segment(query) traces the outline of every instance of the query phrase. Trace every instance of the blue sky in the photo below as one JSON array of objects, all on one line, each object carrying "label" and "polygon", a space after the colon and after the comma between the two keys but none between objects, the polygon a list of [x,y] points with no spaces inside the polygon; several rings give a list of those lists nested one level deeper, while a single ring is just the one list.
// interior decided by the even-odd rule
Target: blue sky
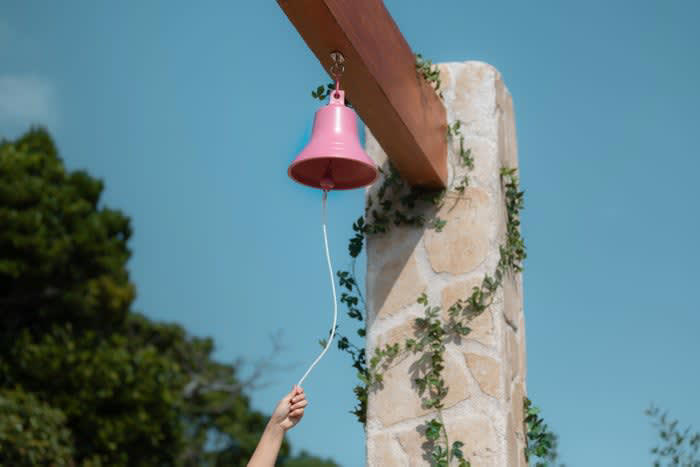
[{"label": "blue sky", "polygon": [[[653,400],[685,423],[700,427],[700,356],[698,288],[700,210],[698,206],[700,75],[700,3],[692,1],[487,2],[390,0],[386,5],[414,50],[435,61],[485,60],[500,69],[515,100],[523,188],[526,192],[523,232],[529,248],[525,276],[529,393],[561,440],[562,459],[570,466],[636,466],[649,464],[653,434],[642,412]],[[251,396],[255,407],[267,411],[297,380],[318,350],[317,339],[328,330],[330,301],[319,227],[319,194],[290,182],[285,168],[305,142],[317,104],[309,90],[327,80],[321,68],[275,2],[82,2],[9,1],[0,9],[0,137],[14,138],[34,122],[48,125],[69,168],[85,168],[106,181],[105,203],[131,215],[135,231],[130,269],[139,291],[136,308],[157,319],[181,322],[191,333],[214,336],[220,360],[261,358],[269,351],[269,334],[282,329],[285,347],[279,363],[296,366],[269,374],[270,385]],[[305,385],[311,403],[304,421],[289,434],[293,444],[352,467],[364,464],[363,432],[352,416],[354,373],[347,358],[334,350],[320,363]],[[352,222],[362,210],[362,192],[331,194],[329,224],[335,267],[347,265],[346,244]]]}]

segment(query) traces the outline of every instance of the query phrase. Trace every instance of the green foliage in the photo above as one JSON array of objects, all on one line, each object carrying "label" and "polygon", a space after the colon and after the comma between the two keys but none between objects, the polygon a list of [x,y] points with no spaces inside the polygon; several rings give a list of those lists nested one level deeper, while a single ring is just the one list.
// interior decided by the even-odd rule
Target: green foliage
[{"label": "green foliage", "polygon": [[[212,339],[192,337],[179,325],[156,323],[130,310],[136,290],[128,276],[130,221],[123,213],[100,205],[103,184],[82,171],[66,170],[47,131],[35,128],[16,141],[0,143],[0,275],[0,307],[3,313],[3,325],[0,329],[0,465],[138,465],[185,466],[246,465],[268,420],[265,414],[252,410],[235,366],[216,362],[212,357],[214,346]],[[284,442],[280,454],[280,465],[331,465],[308,457],[289,458],[289,445]]]},{"label": "green foliage", "polygon": [[415,66],[417,71],[434,89],[441,98],[443,93],[440,91],[441,81],[439,68],[429,60],[423,58],[421,54],[415,54]]},{"label": "green foliage", "polygon": [[431,224],[431,227],[437,232],[442,232],[443,228],[446,226],[447,222],[446,220],[441,219],[438,217],[436,217]]},{"label": "green foliage", "polygon": [[[470,467],[471,465],[469,461],[465,459],[462,448],[465,444],[461,441],[454,441],[450,447],[446,430],[441,418],[433,418],[423,425],[426,441],[423,446],[426,452],[426,458],[430,460],[432,465],[439,467],[448,467],[451,461],[456,460],[459,467]],[[441,443],[444,439],[444,445]]]},{"label": "green foliage", "polygon": [[447,129],[447,134],[448,138],[461,135],[461,128],[462,122],[459,120],[457,120],[451,124],[448,124]]},{"label": "green foliage", "polygon": [[526,397],[523,402],[524,406],[524,420],[526,432],[526,441],[525,456],[530,462],[535,461],[534,465],[537,467],[546,467],[551,465],[555,465],[558,457],[557,448],[558,439],[556,435],[548,429],[548,427],[540,415],[540,409],[532,405],[531,401]]},{"label": "green foliage", "polygon": [[[315,89],[311,91],[311,96],[315,99],[319,99],[317,100],[324,101],[335,89],[335,83],[330,81],[326,86],[320,85]],[[351,108],[353,107],[346,95],[345,100],[345,105]]]},{"label": "green foliage", "polygon": [[[448,125],[447,130],[447,134],[448,140],[452,140],[455,137],[459,137],[459,146],[457,154],[459,158],[461,165],[471,171],[474,167],[474,160],[470,148],[465,148],[464,143],[465,139],[461,131],[462,122],[458,120],[451,125]],[[468,174],[462,177],[456,185],[455,183],[454,190],[462,195],[469,184],[469,177]]]},{"label": "green foliage", "polygon": [[444,362],[445,340],[447,336],[447,329],[443,327],[440,315],[440,307],[431,307],[425,294],[422,294],[416,302],[425,306],[423,318],[417,318],[414,323],[415,336],[404,343],[404,348],[410,348],[413,353],[422,353],[421,357],[417,363],[417,367],[414,376],[414,382],[417,386],[419,395],[428,394],[423,399],[423,406],[428,409],[443,409],[442,400],[446,397],[448,389],[441,375],[444,368]]},{"label": "green foliage", "polygon": [[653,427],[657,430],[660,443],[660,445],[654,447],[650,450],[654,457],[654,467],[668,466],[677,467],[700,467],[700,432],[692,432],[690,426],[682,430],[678,428],[679,421],[669,418],[667,413],[652,405],[650,408],[645,411],[645,414],[651,418]]},{"label": "green foliage", "polygon": [[48,133],[37,128],[16,141],[0,145],[0,253],[0,300],[5,324],[0,332],[0,387],[26,391],[66,415],[65,424],[73,435],[75,461],[123,465],[131,458],[147,463],[165,463],[178,452],[181,441],[177,407],[172,405],[183,376],[174,371],[175,362],[165,361],[152,350],[132,348],[122,334],[134,294],[134,286],[129,281],[126,263],[130,254],[127,244],[131,231],[128,218],[117,211],[98,206],[103,184],[80,171],[66,172]]},{"label": "green foliage", "polygon": [[349,242],[348,248],[351,258],[356,258],[361,253],[365,236],[364,237],[365,232],[364,217],[360,216],[354,224],[353,222],[352,228],[355,233]]},{"label": "green foliage", "polygon": [[103,463],[123,465],[136,460],[150,464],[166,462],[172,457],[162,448],[169,448],[177,452],[181,442],[179,414],[180,392],[184,378],[175,361],[160,355],[153,346],[134,347],[124,335],[114,334],[102,336],[91,330],[76,331],[70,324],[56,326],[38,338],[25,329],[20,333],[5,360],[8,369],[3,378],[7,384],[18,386],[31,393],[36,394],[65,413],[72,433],[76,441],[75,448],[76,458],[80,460],[97,457]]},{"label": "green foliage", "polygon": [[284,467],[338,467],[338,464],[330,459],[321,459],[311,455],[307,451],[302,450],[299,455],[284,462]]},{"label": "green foliage", "polygon": [[335,88],[335,83],[331,82],[326,85],[325,87],[321,85],[314,90],[312,90],[311,94],[314,99],[317,99],[322,101],[326,99]]},{"label": "green foliage", "polygon": [[435,419],[431,419],[427,424],[425,434],[427,439],[431,441],[435,441],[439,439],[441,434],[442,427],[442,423]]},{"label": "green foliage", "polygon": [[[364,315],[358,305],[365,306],[363,297],[356,282],[354,273],[355,259],[361,250],[364,239],[364,222],[362,217],[353,225],[353,229],[356,233],[355,239],[362,238],[355,245],[360,249],[353,257],[353,239],[351,239],[349,248],[351,253],[352,261],[351,271],[338,271],[339,285],[349,291],[341,293],[341,302],[346,305],[348,317],[363,323],[357,330],[357,334],[363,339],[366,334],[366,328],[364,322]],[[367,366],[365,349],[355,345],[345,336],[338,334],[339,339],[337,343],[338,349],[349,354],[352,360],[352,366],[357,372],[359,383],[352,389],[356,396],[357,404],[351,412],[363,425],[366,421],[366,416],[369,378],[371,377]]]},{"label": "green foliage", "polygon": [[471,463],[464,458],[463,452],[461,449],[464,445],[464,443],[460,441],[455,441],[452,445],[451,454],[451,458],[458,459],[458,467],[471,467]]},{"label": "green foliage", "polygon": [[446,192],[445,190],[429,190],[413,187],[409,187],[405,184],[396,170],[392,165],[388,164],[386,169],[379,169],[384,176],[383,182],[377,191],[376,198],[368,197],[367,208],[364,218],[363,234],[380,234],[389,232],[393,226],[407,226],[422,227],[427,225],[436,230],[444,228],[446,222],[435,216],[434,211],[441,206]]},{"label": "green foliage", "polygon": [[33,395],[20,390],[0,390],[0,465],[32,465],[51,464],[59,466],[65,466],[72,465],[73,453],[73,443],[70,430],[65,425],[66,418],[62,411],[58,410],[39,400]]},{"label": "green foliage", "polygon": [[519,180],[516,174],[516,169],[510,168],[501,168],[501,176],[505,189],[505,193],[507,216],[507,224],[506,241],[505,245],[501,246],[501,261],[499,265],[507,269],[511,269],[516,272],[522,271],[522,262],[526,257],[525,245],[520,233],[520,212],[524,207],[524,192],[519,191]]},{"label": "green foliage", "polygon": [[103,183],[80,171],[67,173],[48,134],[41,129],[31,131],[14,143],[1,143],[0,149],[0,237],[0,306],[7,310],[0,334],[0,349],[6,350],[21,329],[27,329],[34,333],[46,332],[53,322],[69,318],[81,326],[107,330],[123,323],[135,293],[134,285],[129,282],[126,262],[131,254],[126,244],[131,234],[130,220],[118,211],[98,206]]},{"label": "green foliage", "polygon": [[425,445],[428,451],[428,456],[432,462],[432,465],[439,467],[448,467],[449,454],[447,449],[446,449],[438,442],[444,429],[444,424],[436,419],[432,419],[427,422],[425,434],[428,442]]}]

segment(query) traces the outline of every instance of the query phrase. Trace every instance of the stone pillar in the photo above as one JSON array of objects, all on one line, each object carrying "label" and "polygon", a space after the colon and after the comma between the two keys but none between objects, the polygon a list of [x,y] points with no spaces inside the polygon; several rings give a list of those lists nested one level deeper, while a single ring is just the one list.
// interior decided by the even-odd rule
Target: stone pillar
[{"label": "stone pillar", "polygon": [[[497,70],[484,62],[440,64],[443,94],[449,122],[461,120],[466,149],[470,147],[474,160],[469,185],[461,196],[448,197],[436,215],[447,221],[442,232],[426,227],[392,227],[388,233],[369,235],[367,244],[368,356],[377,348],[412,337],[414,319],[423,316],[423,306],[415,303],[421,293],[426,293],[431,304],[442,306],[443,314],[459,298],[468,298],[473,287],[479,285],[485,274],[493,274],[499,258],[499,246],[505,237],[506,213],[499,172],[502,166],[517,167],[517,151],[512,99]],[[526,368],[521,276],[507,277],[490,307],[469,324],[473,331],[458,343],[449,343],[445,353],[446,367],[443,373],[449,387],[443,415],[450,442],[461,439],[465,456],[472,466],[526,466],[524,455],[523,403]],[[385,374],[383,389],[370,391],[366,431],[367,441],[367,466],[377,467],[430,465],[422,445],[426,440],[420,427],[435,414],[423,408],[411,375],[415,356],[397,360]],[[459,138],[450,144],[449,163],[451,185],[468,172],[458,161]],[[386,165],[386,155],[368,131],[366,149],[380,166]],[[377,182],[367,195],[373,196],[381,184]]]}]

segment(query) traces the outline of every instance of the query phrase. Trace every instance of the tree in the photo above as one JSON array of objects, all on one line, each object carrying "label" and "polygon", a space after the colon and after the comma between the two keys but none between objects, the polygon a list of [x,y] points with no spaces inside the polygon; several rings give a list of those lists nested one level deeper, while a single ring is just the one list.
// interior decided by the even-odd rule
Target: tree
[{"label": "tree", "polygon": [[658,408],[653,405],[644,413],[651,418],[653,427],[658,431],[660,445],[650,449],[655,458],[653,465],[656,467],[666,466],[681,467],[700,467],[700,432],[693,433],[689,425],[684,431],[678,428],[679,421],[669,418],[667,412],[663,412]]},{"label": "tree", "polygon": [[285,467],[333,467],[338,465],[330,459],[320,459],[302,450],[300,454],[296,457],[291,459],[284,463]]},{"label": "tree", "polygon": [[[51,462],[56,465],[246,465],[268,417],[252,409],[237,374],[238,367],[213,360],[213,340],[191,336],[178,324],[156,323],[130,310],[136,291],[125,266],[131,254],[127,244],[132,233],[128,216],[100,204],[103,183],[83,171],[67,171],[47,131],[34,128],[16,141],[0,143],[0,264],[0,444],[0,465],[32,465]],[[296,459],[293,466],[330,465],[308,455]],[[286,442],[280,452],[281,463],[292,462]]]},{"label": "tree", "polygon": [[65,425],[65,417],[61,411],[53,408],[39,401],[32,395],[23,391],[3,390],[0,393],[0,441],[2,461],[10,465],[35,465],[52,463],[63,466],[71,464],[73,452],[73,444],[70,431]]}]

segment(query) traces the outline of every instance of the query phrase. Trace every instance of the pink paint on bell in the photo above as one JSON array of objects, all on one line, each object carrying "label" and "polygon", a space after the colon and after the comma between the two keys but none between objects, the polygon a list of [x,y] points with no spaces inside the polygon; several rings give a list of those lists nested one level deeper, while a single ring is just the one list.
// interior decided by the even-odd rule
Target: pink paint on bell
[{"label": "pink paint on bell", "polygon": [[344,105],[344,90],[335,90],[330,93],[329,103],[316,112],[313,125],[311,140],[289,167],[288,172],[290,177],[301,184],[325,190],[335,189],[339,190],[359,188],[371,184],[377,178],[378,172],[374,162],[364,151],[358,138],[355,112]]}]

